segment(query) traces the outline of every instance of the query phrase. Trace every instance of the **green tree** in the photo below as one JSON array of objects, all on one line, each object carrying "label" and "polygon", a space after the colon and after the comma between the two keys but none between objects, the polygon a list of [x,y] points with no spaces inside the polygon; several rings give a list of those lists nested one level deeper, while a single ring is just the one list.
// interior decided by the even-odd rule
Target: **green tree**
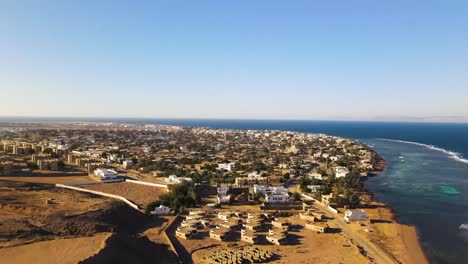
[{"label": "green tree", "polygon": [[292,195],[293,202],[294,201],[299,201],[301,200],[301,196],[300,193],[296,192],[295,191]]}]

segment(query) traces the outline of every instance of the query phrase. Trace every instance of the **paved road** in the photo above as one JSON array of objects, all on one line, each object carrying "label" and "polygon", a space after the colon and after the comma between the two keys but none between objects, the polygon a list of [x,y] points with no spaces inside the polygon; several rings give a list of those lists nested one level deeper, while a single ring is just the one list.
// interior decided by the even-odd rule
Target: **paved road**
[{"label": "paved road", "polygon": [[374,259],[376,263],[389,264],[394,264],[399,263],[395,259],[384,250],[370,241],[369,240],[353,230],[352,227],[342,221],[342,216],[341,216],[330,211],[327,207],[323,206],[318,203],[313,204],[321,209],[328,217],[336,218],[335,222],[347,236],[352,239],[354,243],[361,247],[366,251],[368,256]]}]

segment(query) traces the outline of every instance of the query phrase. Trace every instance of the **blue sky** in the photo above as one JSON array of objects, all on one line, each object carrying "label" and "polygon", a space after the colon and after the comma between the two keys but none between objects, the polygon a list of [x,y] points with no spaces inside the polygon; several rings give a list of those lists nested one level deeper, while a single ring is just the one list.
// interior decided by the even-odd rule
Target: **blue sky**
[{"label": "blue sky", "polygon": [[351,1],[139,1],[22,1],[4,0],[0,4],[0,116],[73,116],[126,117],[330,119],[398,120],[423,117],[454,118],[468,118],[468,1],[449,0],[377,1],[373,0]]}]

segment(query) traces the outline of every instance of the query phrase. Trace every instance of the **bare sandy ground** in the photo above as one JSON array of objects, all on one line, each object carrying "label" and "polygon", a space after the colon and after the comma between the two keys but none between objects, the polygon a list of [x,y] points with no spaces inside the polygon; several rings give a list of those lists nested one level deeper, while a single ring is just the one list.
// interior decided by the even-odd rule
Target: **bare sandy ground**
[{"label": "bare sandy ground", "polygon": [[96,254],[105,247],[105,242],[110,235],[110,233],[100,233],[90,237],[69,238],[59,239],[34,243],[18,246],[0,249],[0,262],[4,263],[31,264],[29,263],[46,264],[55,264],[78,263],[78,262]]},{"label": "bare sandy ground", "polygon": [[81,260],[84,264],[107,263],[178,263],[177,258],[161,235],[162,229],[169,222],[166,218],[148,216],[129,207],[125,204],[108,198],[60,188],[56,188],[51,184],[43,184],[24,182],[4,181],[0,180],[0,263],[77,263]]},{"label": "bare sandy ground", "polygon": [[128,182],[117,182],[113,183],[102,183],[91,185],[81,186],[84,188],[103,192],[117,195],[122,196],[134,202],[138,205],[142,207],[151,202],[158,199],[160,195],[167,193],[166,188],[161,188],[149,186],[142,185]]},{"label": "bare sandy ground", "polygon": [[92,177],[86,176],[33,176],[0,176],[0,180],[11,181],[31,182],[32,183],[60,184],[73,183],[85,182],[89,182],[96,181],[91,178]]}]

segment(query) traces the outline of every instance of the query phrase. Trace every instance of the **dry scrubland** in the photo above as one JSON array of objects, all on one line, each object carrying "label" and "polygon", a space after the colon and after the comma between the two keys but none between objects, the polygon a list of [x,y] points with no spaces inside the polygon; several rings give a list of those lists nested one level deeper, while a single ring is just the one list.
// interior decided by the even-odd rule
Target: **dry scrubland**
[{"label": "dry scrubland", "polygon": [[96,254],[105,247],[105,242],[111,234],[109,233],[100,233],[93,236],[87,237],[71,238],[57,239],[18,246],[0,249],[0,260],[4,263],[16,263],[18,264],[35,263],[64,264],[71,263],[77,263]]}]

